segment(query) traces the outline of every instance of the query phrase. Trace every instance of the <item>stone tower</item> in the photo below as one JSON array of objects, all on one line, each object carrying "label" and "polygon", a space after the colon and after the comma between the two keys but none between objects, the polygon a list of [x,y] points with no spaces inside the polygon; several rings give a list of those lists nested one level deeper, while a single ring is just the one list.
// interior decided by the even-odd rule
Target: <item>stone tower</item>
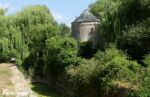
[{"label": "stone tower", "polygon": [[93,43],[93,47],[95,44],[96,46],[99,41],[99,37],[96,36],[99,36],[97,32],[97,27],[100,23],[100,20],[98,19],[91,13],[87,10],[86,10],[77,18],[76,19],[76,20],[72,22],[72,36],[77,40],[81,42],[85,42],[92,41]]}]

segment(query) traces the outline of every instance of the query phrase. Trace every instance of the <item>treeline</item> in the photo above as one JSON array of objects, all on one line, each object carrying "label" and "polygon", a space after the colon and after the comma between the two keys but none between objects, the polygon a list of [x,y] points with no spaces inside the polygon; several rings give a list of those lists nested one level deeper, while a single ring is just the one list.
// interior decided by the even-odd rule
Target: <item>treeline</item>
[{"label": "treeline", "polygon": [[[150,77],[149,73],[150,73],[149,59],[150,47],[150,26],[149,28],[150,22],[150,1],[148,0],[97,0],[96,3],[90,5],[90,9],[92,13],[96,15],[101,21],[101,24],[98,29],[105,38],[106,48],[103,53],[107,53],[102,56],[102,53],[98,53],[100,57],[97,58],[102,59],[102,62],[108,62],[106,68],[108,65],[108,69],[104,72],[105,76],[110,83],[105,83],[105,86],[110,85],[114,86],[118,81],[122,81],[116,85],[123,85],[123,87],[129,86],[131,87],[127,89],[132,91],[128,93],[126,93],[126,96],[129,97],[133,96],[134,97],[149,97],[150,95],[150,80],[149,82]],[[114,44],[118,52],[124,52],[123,56],[118,55],[112,56],[115,52],[116,51],[111,50],[108,48],[110,44]],[[127,68],[123,67],[121,71],[121,66],[126,66],[122,64],[126,64]],[[103,60],[103,57],[105,59],[105,55],[106,59],[109,58],[109,60],[105,60]],[[107,82],[105,78],[101,81]],[[128,60],[128,63],[126,60],[126,63],[124,59]],[[119,77],[120,75],[123,79],[123,80]],[[112,90],[114,89],[110,89],[110,93]],[[98,78],[101,79],[102,77]],[[124,82],[125,80],[126,84]],[[133,60],[135,61],[130,61]]]},{"label": "treeline", "polygon": [[97,17],[101,19],[102,25],[101,25],[103,32],[102,34],[106,37],[105,38],[106,43],[115,43],[120,49],[127,50],[127,53],[134,59],[139,59],[137,60],[143,59],[143,56],[149,52],[149,43],[150,45],[149,39],[150,41],[149,33],[150,29],[148,25],[150,24],[150,1],[146,0],[110,0],[106,1],[102,0],[96,0],[98,1],[94,4],[90,6],[91,10]]},{"label": "treeline", "polygon": [[[32,72],[29,74],[37,74],[35,73],[43,74],[43,72],[42,67],[44,70],[44,63],[47,63],[48,58],[47,57],[48,53],[49,45],[56,47],[60,45],[66,47],[70,45],[72,46],[69,48],[75,48],[76,42],[76,41],[69,37],[68,33],[70,32],[70,28],[68,27],[64,24],[59,25],[54,19],[49,10],[46,6],[42,6],[38,5],[36,6],[30,6],[15,14],[16,15],[11,15],[9,16],[5,15],[6,11],[5,9],[1,9],[0,22],[0,49],[1,50],[0,55],[1,59],[0,57],[1,62],[5,62],[9,60],[11,57],[15,57],[18,64],[20,68]],[[54,42],[49,42],[49,40],[51,40]]]},{"label": "treeline", "polygon": [[6,10],[0,10],[0,61],[3,62],[7,61],[11,56],[16,58],[18,67],[27,75],[32,76],[39,76],[44,78],[48,80],[49,79],[62,83],[67,82],[62,86],[66,87],[74,93],[74,97],[149,97],[150,95],[150,28],[149,26],[150,22],[150,1],[148,0],[97,0],[97,2],[91,5],[90,5],[89,9],[101,20],[101,24],[98,29],[105,38],[105,46],[103,50],[97,49],[96,53],[94,52],[93,57],[89,59],[84,58],[80,55],[88,50],[81,49],[77,41],[70,37],[70,29],[66,25],[62,24],[60,25],[55,21],[47,7],[38,5],[36,6],[30,6],[15,14],[9,16],[5,15]]}]

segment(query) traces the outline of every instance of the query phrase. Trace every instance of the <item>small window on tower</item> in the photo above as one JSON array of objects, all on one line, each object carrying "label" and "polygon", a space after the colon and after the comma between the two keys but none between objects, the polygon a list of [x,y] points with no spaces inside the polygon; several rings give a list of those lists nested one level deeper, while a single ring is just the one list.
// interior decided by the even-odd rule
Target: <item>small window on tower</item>
[{"label": "small window on tower", "polygon": [[94,34],[94,30],[95,29],[91,28],[91,33],[89,34],[93,35]]}]

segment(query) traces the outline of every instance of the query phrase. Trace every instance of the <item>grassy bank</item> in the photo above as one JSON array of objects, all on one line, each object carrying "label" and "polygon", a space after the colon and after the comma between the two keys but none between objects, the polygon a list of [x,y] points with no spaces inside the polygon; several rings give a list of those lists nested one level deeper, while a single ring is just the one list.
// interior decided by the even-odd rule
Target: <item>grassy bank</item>
[{"label": "grassy bank", "polygon": [[61,97],[63,96],[59,96],[61,95],[55,91],[48,86],[48,85],[41,83],[33,82],[35,83],[31,83],[30,85],[32,90],[36,93],[37,97]]}]

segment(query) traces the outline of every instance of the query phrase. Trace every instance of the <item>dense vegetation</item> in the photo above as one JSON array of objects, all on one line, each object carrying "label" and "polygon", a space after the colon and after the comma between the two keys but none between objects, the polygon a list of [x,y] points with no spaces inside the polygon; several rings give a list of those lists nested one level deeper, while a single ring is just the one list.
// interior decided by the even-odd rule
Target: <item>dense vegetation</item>
[{"label": "dense vegetation", "polygon": [[91,5],[91,10],[97,17],[101,19],[102,23],[102,30],[104,37],[105,35],[105,40],[108,44],[111,42],[118,44],[119,48],[124,49],[122,50],[127,50],[128,54],[130,54],[131,57],[135,59],[142,59],[142,58],[149,50],[149,39],[148,39],[150,34],[149,30],[150,30],[149,26],[150,20],[150,1],[148,0],[106,0],[108,1],[102,0],[97,0],[97,1],[95,4]]},{"label": "dense vegetation", "polygon": [[[148,0],[101,0],[97,0],[95,4],[90,5],[90,8],[93,13],[94,14],[100,19],[101,19],[102,24],[99,26],[100,30],[103,30],[102,33],[105,38],[106,45],[106,49],[110,43],[114,43],[118,49],[122,50],[122,51],[126,52],[129,57],[128,59],[133,59],[137,61],[140,67],[138,70],[139,70],[138,76],[134,75],[135,76],[139,77],[136,83],[137,83],[138,87],[137,92],[133,95],[131,96],[138,97],[148,97],[150,96],[149,92],[150,88],[149,87],[149,83],[150,81],[148,81],[150,77],[148,74],[149,70],[149,61],[150,39],[150,26],[149,28],[150,22],[150,1]],[[136,69],[136,66],[131,62],[128,63],[132,64],[133,68]],[[117,60],[116,62],[122,61],[120,62],[123,63],[125,62],[122,60]],[[124,73],[128,71],[124,70],[123,70]],[[146,80],[140,80],[141,78]],[[129,65],[130,64],[126,63],[125,64]],[[111,60],[106,60],[109,61]],[[112,68],[111,71],[113,70]],[[128,74],[131,75],[133,74]]]},{"label": "dense vegetation", "polygon": [[36,93],[37,97],[63,97],[59,95],[61,94],[59,94],[54,90],[46,84],[44,83],[34,83],[36,82],[32,83],[31,82],[30,86],[32,90]]},{"label": "dense vegetation", "polygon": [[[70,29],[64,24],[57,24],[57,23],[52,16],[49,10],[46,6],[36,5],[38,6],[30,6],[17,13],[14,15],[7,16],[4,9],[0,9],[0,62],[7,62],[11,57],[15,57],[18,66],[26,75],[31,76],[39,76],[47,80],[51,79],[57,81],[58,76],[62,80],[66,80],[62,82],[69,82],[65,87],[69,88],[75,95],[75,97],[116,97],[124,95],[126,97],[150,97],[150,26],[150,1],[148,0],[97,0],[94,4],[90,5],[90,10],[103,22],[99,26],[100,33],[104,36],[106,45],[103,50],[98,49],[97,52],[84,43],[81,43],[80,48],[77,41],[70,37]],[[96,54],[90,56],[91,52]],[[89,51],[87,47],[91,49]]]}]

